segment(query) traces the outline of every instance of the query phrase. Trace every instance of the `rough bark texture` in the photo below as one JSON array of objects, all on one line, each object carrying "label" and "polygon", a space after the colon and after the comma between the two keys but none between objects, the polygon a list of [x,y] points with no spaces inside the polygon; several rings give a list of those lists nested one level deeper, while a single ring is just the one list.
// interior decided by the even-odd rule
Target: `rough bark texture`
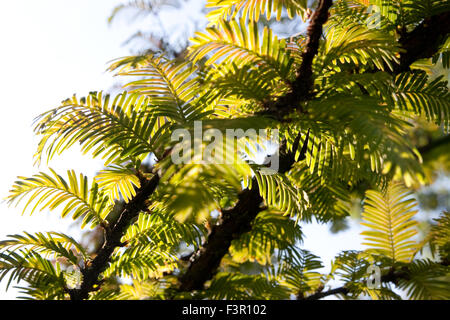
[{"label": "rough bark texture", "polygon": [[[385,274],[380,277],[380,282],[385,283],[392,283],[396,285],[398,284],[400,280],[409,280],[411,276],[410,275],[410,270],[406,266],[399,269],[392,269]],[[324,291],[319,290],[319,291],[311,295],[306,297],[301,294],[297,296],[297,300],[318,300],[325,297],[333,295],[340,294],[346,295],[351,292],[349,288],[344,286]],[[449,266],[449,262],[444,260],[440,264],[443,266]]]},{"label": "rough bark texture", "polygon": [[310,19],[310,23],[307,30],[307,35],[305,49],[302,55],[302,62],[299,68],[296,72],[296,80],[292,83],[290,92],[280,98],[276,101],[270,101],[265,104],[266,111],[261,114],[269,115],[277,119],[282,119],[287,112],[294,110],[303,111],[300,105],[300,102],[308,100],[312,98],[313,80],[314,82],[312,67],[314,58],[318,52],[320,38],[323,32],[323,26],[328,19],[329,14],[329,10],[333,3],[333,0],[321,0],[316,10],[312,15]]},{"label": "rough bark texture", "polygon": [[[252,184],[252,188],[242,190],[238,196],[238,200],[236,204],[233,208],[227,210],[223,210],[219,223],[213,226],[211,231],[205,243],[193,258],[187,270],[179,279],[180,285],[178,290],[182,291],[202,290],[205,282],[212,278],[220,264],[221,260],[227,253],[233,239],[237,239],[243,234],[251,230],[251,224],[256,217],[265,208],[262,207],[263,199],[260,195],[257,181],[253,177]],[[284,143],[280,148],[279,169],[279,173],[285,173],[291,168],[295,161],[295,154],[299,146],[300,136],[298,136],[293,145],[291,152],[287,152]],[[298,162],[305,158],[307,142],[309,137],[308,133],[299,155]]]},{"label": "rough bark texture", "polygon": [[[251,190],[246,189],[242,191],[235,207],[227,211],[222,220],[213,229],[204,245],[192,261],[187,270],[180,278],[180,290],[187,291],[202,289],[206,281],[212,278],[218,267],[222,258],[228,251],[232,240],[248,231],[252,221],[261,210],[262,199],[259,195],[258,187]],[[268,103],[270,114],[279,118],[281,109],[296,109],[301,112],[298,107],[298,103],[312,98],[313,79],[312,74],[312,66],[313,60],[318,51],[319,40],[328,17],[328,12],[333,0],[322,0],[312,17],[307,32],[307,42],[303,57],[302,63],[297,73],[297,77],[292,91],[274,103]],[[449,29],[448,24],[440,30],[438,27],[440,23],[445,25],[445,18],[448,22],[448,13],[432,18],[440,22],[429,24],[425,22],[420,25],[400,41],[405,50],[401,57],[401,63],[394,72],[398,73],[409,68],[412,63],[418,59],[432,56],[438,49]],[[280,173],[287,172],[294,163],[293,154],[280,155]],[[337,288],[311,297],[311,299],[319,299],[328,295],[348,292],[348,288]],[[423,50],[419,48],[425,45],[432,45],[431,49]],[[431,36],[430,32],[436,33]]]},{"label": "rough bark texture", "polygon": [[319,2],[318,7],[311,17],[311,20],[307,30],[307,38],[305,46],[305,50],[302,54],[302,62],[296,73],[297,77],[293,84],[293,90],[291,94],[294,96],[294,102],[305,100],[311,97],[310,92],[313,87],[313,73],[312,69],[313,61],[318,52],[320,38],[323,32],[323,26],[328,19],[329,14],[329,10],[333,3],[333,0],[323,0]]},{"label": "rough bark texture", "polygon": [[95,291],[96,287],[99,283],[99,276],[107,267],[111,256],[115,249],[122,245],[120,240],[125,233],[127,228],[134,219],[138,216],[140,212],[146,209],[146,201],[155,190],[159,182],[159,175],[155,174],[150,180],[141,180],[141,186],[131,201],[126,204],[118,219],[112,228],[105,228],[105,240],[103,245],[98,252],[94,259],[81,270],[83,277],[82,283],[79,289],[72,289],[68,290],[71,300],[78,300],[87,299],[90,292]]},{"label": "rough bark texture", "polygon": [[[187,270],[180,278],[180,290],[187,291],[203,288],[206,281],[212,278],[218,267],[222,258],[228,251],[232,240],[237,238],[250,230],[252,221],[262,209],[262,200],[258,188],[254,186],[252,190],[246,189],[240,193],[237,204],[232,209],[224,210],[220,222],[213,227],[204,245],[192,260]],[[125,207],[116,223],[106,233],[105,242],[92,262],[82,269],[83,279],[80,289],[67,290],[72,300],[88,299],[89,292],[95,291],[99,281],[99,276],[107,267],[111,256],[114,250],[121,245],[120,240],[129,225],[146,206],[146,201],[156,188],[160,178],[156,174],[153,178],[142,184],[136,195]],[[313,60],[317,52],[320,38],[332,4],[332,0],[321,0],[317,9],[312,16],[307,32],[307,41],[301,65],[297,72],[297,77],[292,86],[291,92],[274,102],[268,102],[268,112],[276,118],[290,110],[302,111],[298,103],[312,98],[313,81],[312,66]],[[400,57],[400,64],[395,68],[394,73],[407,71],[412,63],[419,59],[431,57],[435,54],[450,30],[449,12],[429,18],[423,22],[411,32],[403,35],[399,41],[404,50]],[[280,154],[280,172],[287,172],[295,161],[292,153]],[[348,288],[342,287],[323,292],[319,292],[304,299],[319,299],[326,296],[341,293],[348,293]],[[384,280],[395,280],[396,275],[390,274]]]},{"label": "rough bark texture", "polygon": [[257,182],[254,178],[252,182],[255,187],[251,189],[245,189],[239,195],[239,199],[235,207],[231,209],[222,211],[222,215],[218,224],[213,227],[208,237],[207,241],[197,254],[184,275],[180,279],[180,291],[189,291],[202,289],[205,282],[212,278],[222,259],[228,251],[232,240],[238,238],[244,233],[250,231],[251,227],[251,223],[262,209],[261,204],[263,200],[259,193]]},{"label": "rough bark texture", "polygon": [[420,59],[431,58],[439,49],[450,32],[450,12],[446,12],[426,19],[416,27],[413,31],[406,33],[400,38],[399,42],[404,52],[401,53],[400,58],[400,63],[394,69],[395,73],[398,73],[408,71],[412,63]]}]

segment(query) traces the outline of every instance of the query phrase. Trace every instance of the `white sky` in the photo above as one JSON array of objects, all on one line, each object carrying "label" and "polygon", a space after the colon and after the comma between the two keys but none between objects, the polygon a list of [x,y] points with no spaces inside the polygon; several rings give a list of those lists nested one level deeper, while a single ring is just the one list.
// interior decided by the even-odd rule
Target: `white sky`
[{"label": "white sky", "polygon": [[[0,1],[0,98],[1,115],[0,120],[0,198],[4,200],[17,175],[29,176],[40,170],[32,165],[37,141],[34,137],[31,124],[34,117],[51,108],[58,106],[59,102],[75,93],[80,96],[86,95],[89,91],[100,90],[108,90],[114,82],[112,75],[104,72],[108,61],[129,54],[128,49],[121,46],[124,40],[135,31],[131,26],[118,20],[111,27],[107,23],[107,19],[112,9],[120,0],[23,0],[19,1]],[[8,208],[3,201],[0,205],[0,239],[4,239],[6,235],[20,233],[24,231],[66,231],[70,220],[62,221],[57,212],[47,213],[36,213],[32,216],[20,216],[20,209]],[[327,266],[338,250],[361,249],[358,227],[337,235],[329,235],[327,226],[306,226],[304,230],[306,237],[304,244],[305,248],[322,257]],[[51,167],[63,174],[69,168],[91,176],[101,166],[101,162],[80,156],[75,150],[50,163]],[[11,289],[5,293],[4,284],[0,284],[0,299],[13,299],[17,293]],[[74,236],[73,229],[68,232]],[[45,165],[40,169],[45,170]]]},{"label": "white sky", "polygon": [[[114,0],[79,0],[75,1],[63,0],[29,0],[25,1],[0,1],[0,68],[1,72],[0,83],[1,108],[0,123],[0,199],[5,198],[17,175],[28,176],[37,172],[40,168],[33,168],[33,156],[37,141],[34,137],[31,124],[35,116],[51,108],[58,106],[59,102],[75,93],[82,96],[93,90],[107,90],[114,81],[111,75],[104,72],[109,60],[128,54],[127,49],[120,46],[129,33],[118,22],[109,27],[106,20],[112,9],[120,1]],[[0,205],[0,239],[4,239],[7,234],[13,234],[25,231],[65,231],[68,223],[60,220],[56,212],[21,216],[19,209],[8,208],[3,201]],[[51,162],[50,166],[62,173],[71,168],[91,175],[98,167],[98,161],[80,157],[77,152],[65,153],[61,160]],[[11,290],[4,294],[4,286],[0,284],[0,298],[15,298],[15,292]]]}]

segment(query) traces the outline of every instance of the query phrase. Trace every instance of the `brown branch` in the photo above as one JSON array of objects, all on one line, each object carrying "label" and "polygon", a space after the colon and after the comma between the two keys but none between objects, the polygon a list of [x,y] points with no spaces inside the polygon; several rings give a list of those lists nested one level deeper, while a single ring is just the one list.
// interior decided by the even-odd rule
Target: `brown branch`
[{"label": "brown branch", "polygon": [[[332,289],[325,291],[318,291],[310,296],[304,297],[298,295],[296,300],[318,300],[325,297],[333,295],[341,294],[346,295],[352,292],[350,289],[344,285],[344,286]],[[386,274],[381,277],[380,282],[385,283],[391,282],[394,284],[398,284],[399,280],[404,279],[409,279],[409,273],[407,268],[403,267],[402,269],[396,271],[392,269]]]},{"label": "brown branch", "polygon": [[[182,291],[202,290],[205,282],[212,278],[220,264],[221,261],[228,251],[232,240],[240,238],[241,235],[251,230],[251,224],[258,214],[265,209],[262,205],[263,199],[260,195],[257,181],[254,177],[252,180],[252,188],[243,190],[239,193],[237,203],[233,208],[226,210],[222,210],[222,214],[218,224],[214,225],[205,243],[201,248],[193,257],[187,270],[179,279],[179,290]],[[298,135],[290,152],[286,152],[286,146],[284,142],[280,148],[279,167],[279,173],[285,173],[291,168],[295,161],[295,154],[299,146],[300,135]],[[308,131],[299,156],[298,161],[305,160],[306,148],[309,137],[309,131]]]},{"label": "brown branch", "polygon": [[313,74],[312,69],[313,61],[318,52],[320,37],[322,36],[323,26],[327,21],[329,16],[329,10],[333,3],[333,0],[323,0],[319,2],[318,7],[311,17],[311,21],[307,30],[307,37],[304,51],[302,54],[302,62],[296,74],[296,79],[293,84],[293,93],[295,102],[306,100],[310,98],[310,92],[313,87]]},{"label": "brown branch", "polygon": [[450,144],[450,135],[446,135],[434,140],[433,140],[429,143],[428,144],[418,148],[418,150],[422,156],[424,156],[428,153],[437,148],[444,145]]},{"label": "brown branch", "polygon": [[400,73],[409,70],[411,64],[418,60],[432,57],[439,49],[450,32],[450,12],[445,12],[426,19],[410,32],[401,36],[399,42],[403,50],[400,55],[400,62],[394,69],[394,73]]},{"label": "brown branch", "polygon": [[197,254],[185,273],[179,279],[180,285],[179,289],[182,291],[189,291],[202,289],[205,282],[212,278],[221,261],[223,256],[227,253],[233,239],[239,238],[244,233],[250,231],[251,227],[251,223],[259,212],[263,210],[261,206],[263,200],[259,193],[256,179],[253,179],[253,188],[243,190],[239,195],[238,203],[231,209],[222,211],[222,215],[219,223],[213,226],[206,242]]},{"label": "brown branch", "polygon": [[[255,187],[251,190],[246,189],[241,192],[237,203],[232,209],[226,210],[218,224],[214,226],[205,243],[192,260],[186,272],[179,277],[180,291],[187,291],[203,289],[205,282],[212,278],[218,267],[223,256],[227,253],[233,239],[239,238],[242,234],[250,230],[252,221],[262,209],[261,205],[264,200],[260,197],[257,185],[253,183]],[[302,63],[297,72],[297,77],[292,86],[292,91],[275,101],[266,103],[267,114],[280,119],[287,109],[296,109],[303,113],[299,105],[300,102],[312,99],[313,80],[312,67],[313,60],[318,51],[319,41],[325,24],[328,18],[328,11],[332,4],[332,0],[322,0],[312,16],[307,32],[307,39],[306,48],[302,55]],[[409,67],[412,62],[423,57],[424,53],[418,53],[416,48],[411,45],[415,36],[420,37],[420,46],[433,43],[432,50],[427,50],[427,55],[431,55],[437,51],[442,40],[439,36],[434,35],[429,39],[422,37],[422,33],[427,33],[436,28],[436,23],[428,24],[424,22],[420,25],[404,39],[400,41],[405,50],[401,57],[401,65],[393,72],[397,73],[404,69]],[[280,156],[280,173],[287,172],[295,162],[292,152]],[[320,298],[328,295],[340,293],[348,293],[348,288],[338,288],[325,292],[318,292],[314,297]],[[436,33],[441,35],[449,32],[443,29]],[[305,153],[305,144],[302,149],[302,157]]]},{"label": "brown branch", "polygon": [[99,276],[107,267],[111,256],[116,248],[122,246],[121,239],[130,223],[138,216],[141,211],[145,210],[146,206],[145,202],[155,190],[159,182],[159,175],[155,173],[153,177],[149,180],[141,181],[141,186],[132,200],[125,205],[123,210],[113,227],[105,233],[105,240],[103,245],[98,252],[94,259],[83,268],[81,270],[83,278],[80,288],[68,290],[71,300],[79,300],[88,299],[89,293],[97,290],[96,286],[100,285]]},{"label": "brown branch", "polygon": [[281,119],[287,110],[294,110],[296,109],[303,113],[304,113],[299,104],[300,102],[312,99],[313,81],[313,74],[312,67],[314,58],[317,54],[321,35],[322,37],[323,25],[327,22],[329,14],[329,10],[333,3],[333,0],[320,0],[318,7],[311,17],[307,32],[305,48],[302,54],[302,62],[299,68],[296,72],[296,80],[292,83],[290,92],[276,100],[265,104],[265,111],[261,114],[267,114],[279,119]]},{"label": "brown branch", "polygon": [[[227,253],[233,239],[237,239],[243,234],[251,230],[251,224],[259,212],[263,210],[261,206],[263,200],[259,193],[256,179],[252,180],[253,189],[245,189],[239,194],[237,203],[233,208],[223,211],[221,219],[212,229],[206,241],[193,260],[186,271],[179,279],[179,291],[187,291],[203,289],[205,282],[213,277],[223,257]],[[306,48],[302,55],[303,59],[297,73],[297,77],[293,85],[293,90],[272,105],[272,115],[281,108],[296,106],[302,101],[312,98],[311,91],[313,86],[312,71],[312,62],[318,51],[319,41],[323,30],[323,26],[328,18],[328,11],[332,4],[333,0],[321,0],[317,9],[312,16],[307,32],[307,39]],[[299,140],[298,135],[292,152],[284,152],[284,146],[280,147],[280,165],[279,172],[284,173],[290,170],[295,161],[294,157]],[[306,142],[302,149],[302,154],[299,160],[302,160],[306,151]]]},{"label": "brown branch", "polygon": [[[393,283],[394,285],[398,285],[400,280],[410,280],[410,270],[408,266],[404,266],[398,269],[392,269],[388,272],[380,277],[380,283]],[[344,285],[344,286],[328,290],[329,291],[322,291],[322,289],[309,296],[305,297],[300,294],[297,296],[297,300],[318,300],[325,297],[333,295],[340,294],[346,295],[352,292],[350,289]],[[450,262],[445,259],[438,263],[438,264],[444,267],[448,267],[450,264]]]},{"label": "brown branch", "polygon": [[331,289],[327,291],[317,292],[309,296],[305,297],[303,297],[297,296],[297,300],[318,300],[327,296],[339,294],[342,294],[347,295],[350,291],[348,288],[344,287],[339,287],[337,288]]}]

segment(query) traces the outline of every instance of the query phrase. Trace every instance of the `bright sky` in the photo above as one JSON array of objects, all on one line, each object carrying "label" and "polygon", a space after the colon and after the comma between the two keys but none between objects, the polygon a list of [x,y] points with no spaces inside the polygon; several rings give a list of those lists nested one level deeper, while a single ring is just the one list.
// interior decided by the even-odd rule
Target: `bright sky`
[{"label": "bright sky", "polygon": [[[107,18],[113,7],[120,2],[116,0],[79,0],[75,1],[47,0],[0,1],[0,63],[1,67],[0,90],[2,98],[0,104],[2,112],[0,119],[1,154],[0,163],[0,196],[2,200],[7,194],[17,175],[28,176],[36,172],[40,169],[33,166],[33,154],[38,140],[34,139],[31,125],[34,117],[51,108],[58,106],[59,102],[75,93],[84,95],[93,90],[107,90],[114,81],[111,75],[104,72],[108,61],[127,54],[128,50],[120,45],[130,33],[118,23],[108,26]],[[59,219],[56,212],[22,216],[19,209],[8,208],[3,201],[0,205],[0,239],[4,239],[7,234],[13,234],[25,231],[65,231],[70,221],[64,222]],[[61,160],[51,162],[50,166],[63,174],[69,167],[89,175],[99,168],[99,162],[78,156],[77,152],[65,153]],[[10,290],[3,296],[4,286],[0,284],[0,298],[15,298],[15,292]]]},{"label": "bright sky", "polygon": [[[108,61],[129,54],[128,49],[121,46],[124,40],[135,31],[129,24],[121,23],[119,18],[111,27],[107,23],[107,19],[112,9],[121,0],[79,0],[75,1],[47,0],[0,1],[0,42],[2,46],[0,53],[1,76],[0,81],[0,104],[2,112],[0,119],[0,199],[6,198],[8,191],[18,175],[29,176],[40,170],[33,166],[33,154],[36,149],[37,141],[34,137],[31,124],[34,117],[51,108],[58,106],[59,102],[75,93],[81,97],[94,90],[108,90],[114,82],[112,75],[104,72]],[[68,232],[76,238],[76,231],[67,227],[71,220],[62,221],[56,213],[37,212],[32,216],[20,216],[20,209],[8,208],[3,201],[0,205],[0,239],[5,239],[6,235],[20,233],[24,231],[57,231]],[[307,226],[303,229],[306,235],[304,247],[323,258],[327,266],[338,250],[361,249],[358,227],[337,235],[329,235],[327,226]],[[101,162],[80,156],[75,150],[52,162],[49,165],[61,173],[71,168],[90,176],[101,167]],[[11,289],[4,294],[4,284],[0,284],[0,299],[13,299],[16,295],[16,291]],[[45,163],[40,169],[45,170]]]}]

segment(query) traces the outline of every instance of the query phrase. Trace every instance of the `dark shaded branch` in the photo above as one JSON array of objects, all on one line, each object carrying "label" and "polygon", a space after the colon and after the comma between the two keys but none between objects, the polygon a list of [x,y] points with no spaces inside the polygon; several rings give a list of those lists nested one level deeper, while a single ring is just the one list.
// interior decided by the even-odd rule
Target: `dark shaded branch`
[{"label": "dark shaded branch", "polygon": [[[243,233],[250,231],[251,223],[259,212],[263,210],[261,206],[263,200],[259,194],[257,184],[253,180],[253,190],[246,189],[241,192],[237,203],[233,208],[224,211],[221,219],[218,224],[213,227],[205,243],[192,260],[187,270],[179,279],[181,291],[187,291],[203,289],[204,283],[212,278],[218,267],[223,256],[227,253],[233,239],[239,238]],[[292,85],[292,89],[289,93],[275,101],[266,103],[267,114],[280,119],[286,111],[296,109],[302,113],[299,103],[313,98],[313,81],[312,66],[313,60],[318,51],[319,41],[325,24],[328,18],[328,11],[332,4],[332,0],[322,0],[312,16],[307,32],[307,39],[306,48],[302,55],[302,63],[297,72],[297,77]],[[445,14],[440,16],[439,23],[428,24],[424,22],[400,41],[405,51],[402,55],[400,66],[393,72],[397,73],[409,68],[412,62],[423,57],[432,55],[437,51],[442,40],[440,36],[434,35],[428,39],[427,33],[436,31],[437,25],[445,18]],[[280,173],[287,172],[294,163],[294,154],[288,153],[280,155]],[[348,288],[337,288],[326,292],[319,292],[307,298],[318,299],[329,295],[348,292]],[[426,54],[420,50],[420,46],[429,44],[432,46],[426,50]],[[437,34],[444,35],[448,33],[446,26],[443,30],[439,30]],[[414,43],[419,46],[419,51],[414,47]],[[302,150],[303,157],[306,150]]]},{"label": "dark shaded branch", "polygon": [[433,140],[429,143],[428,144],[418,148],[418,150],[421,154],[423,156],[430,152],[436,148],[437,148],[444,145],[450,144],[450,135],[446,135],[434,140]]},{"label": "dark shaded branch", "polygon": [[408,71],[411,64],[420,59],[429,58],[436,54],[450,32],[450,12],[445,12],[426,19],[410,32],[405,34],[400,38],[399,42],[403,51],[400,55],[400,63],[394,69],[394,73],[398,73]]},{"label": "dark shaded branch", "polygon": [[297,300],[318,300],[327,296],[339,294],[343,294],[345,295],[349,293],[350,291],[348,288],[344,287],[339,287],[337,288],[331,289],[327,291],[317,292],[309,296],[305,297],[297,297]]},{"label": "dark shaded branch", "polygon": [[206,242],[197,254],[185,273],[179,279],[180,285],[179,289],[182,291],[189,291],[202,289],[205,282],[212,278],[221,261],[223,256],[227,253],[233,239],[239,238],[244,233],[250,231],[252,222],[259,212],[263,210],[261,206],[263,200],[259,193],[256,179],[253,179],[253,188],[244,190],[240,193],[236,206],[231,209],[222,211],[222,216],[218,224],[214,225],[208,237]]},{"label": "dark shaded branch", "polygon": [[[323,298],[329,296],[340,294],[347,295],[352,291],[345,286],[336,288],[325,291],[319,291],[307,297],[297,296],[297,300],[318,300]],[[401,269],[396,271],[392,269],[386,274],[381,277],[380,282],[385,283],[391,282],[394,284],[398,284],[398,281],[402,279],[409,279],[408,269],[405,267]]]},{"label": "dark shaded branch", "polygon": [[[410,280],[410,270],[406,265],[398,269],[392,269],[385,274],[381,276],[380,281],[382,283],[392,283],[397,286],[400,280]],[[301,295],[297,295],[297,300],[318,300],[325,297],[334,295],[339,294],[347,295],[352,291],[345,286],[336,288],[325,291],[320,290],[313,294],[309,296],[305,297]],[[442,266],[447,267],[450,265],[450,262],[446,260],[442,260],[439,264]]]},{"label": "dark shaded branch", "polygon": [[[226,210],[222,210],[222,214],[218,224],[214,225],[205,243],[193,257],[187,270],[179,279],[179,290],[184,291],[201,290],[206,282],[212,278],[220,264],[222,259],[227,253],[231,244],[232,240],[240,238],[243,234],[251,230],[251,224],[258,214],[265,209],[262,205],[263,199],[260,195],[257,181],[254,177],[252,180],[252,188],[243,190],[239,193],[237,203],[233,208]],[[285,173],[291,168],[295,161],[295,154],[299,146],[300,136],[299,134],[293,144],[292,151],[286,152],[286,145],[284,144],[280,147],[279,168],[279,173]],[[308,141],[309,133],[308,131],[298,159],[300,161],[305,159],[306,149]]]},{"label": "dark shaded branch", "polygon": [[146,201],[155,190],[159,182],[159,175],[155,174],[150,180],[141,180],[141,186],[131,201],[127,203],[113,227],[107,229],[105,233],[105,240],[103,245],[98,252],[94,259],[83,268],[81,270],[83,278],[81,285],[79,289],[72,289],[68,290],[71,300],[80,300],[88,298],[89,293],[96,290],[96,286],[100,284],[98,277],[107,267],[111,256],[116,248],[122,246],[121,239],[130,223],[138,216],[140,212],[146,209]]},{"label": "dark shaded branch", "polygon": [[[179,291],[187,291],[203,289],[205,282],[212,278],[218,267],[223,257],[227,253],[233,239],[237,239],[243,234],[251,230],[251,224],[259,212],[263,210],[261,206],[263,200],[259,193],[256,179],[252,180],[253,189],[245,189],[239,194],[237,204],[229,210],[223,210],[221,220],[212,229],[205,243],[196,255],[186,271],[179,279]],[[297,77],[292,86],[292,91],[274,103],[269,103],[272,115],[277,112],[280,108],[295,107],[301,102],[311,98],[311,91],[313,86],[312,67],[313,60],[318,51],[319,41],[323,30],[323,26],[328,18],[328,11],[332,4],[333,0],[321,0],[316,11],[312,15],[310,24],[307,31],[307,41],[305,50],[302,55],[302,63],[297,72]],[[280,147],[280,154],[279,158],[280,164],[279,172],[284,173],[290,170],[295,161],[295,154],[299,141],[298,135],[292,152],[285,152],[284,147]],[[304,157],[307,142],[302,149],[303,153],[300,158]]]},{"label": "dark shaded branch", "polygon": [[299,68],[296,72],[296,80],[292,83],[290,92],[283,96],[276,101],[266,103],[264,107],[268,110],[262,113],[281,119],[287,110],[294,110],[296,109],[303,113],[304,112],[299,104],[300,102],[308,100],[313,97],[312,91],[313,87],[313,73],[312,68],[314,57],[317,55],[321,36],[323,31],[323,25],[327,22],[329,14],[329,10],[333,3],[333,0],[321,0],[316,11],[312,14],[307,31],[305,49],[302,54],[302,62]]},{"label": "dark shaded branch", "polygon": [[312,69],[313,61],[318,52],[319,44],[323,31],[323,25],[327,22],[329,15],[329,10],[333,3],[333,0],[320,0],[317,10],[312,15],[310,23],[307,30],[307,37],[304,51],[302,54],[302,62],[296,73],[296,79],[293,84],[293,93],[295,102],[306,100],[310,97],[310,92],[313,87],[313,74]]}]

